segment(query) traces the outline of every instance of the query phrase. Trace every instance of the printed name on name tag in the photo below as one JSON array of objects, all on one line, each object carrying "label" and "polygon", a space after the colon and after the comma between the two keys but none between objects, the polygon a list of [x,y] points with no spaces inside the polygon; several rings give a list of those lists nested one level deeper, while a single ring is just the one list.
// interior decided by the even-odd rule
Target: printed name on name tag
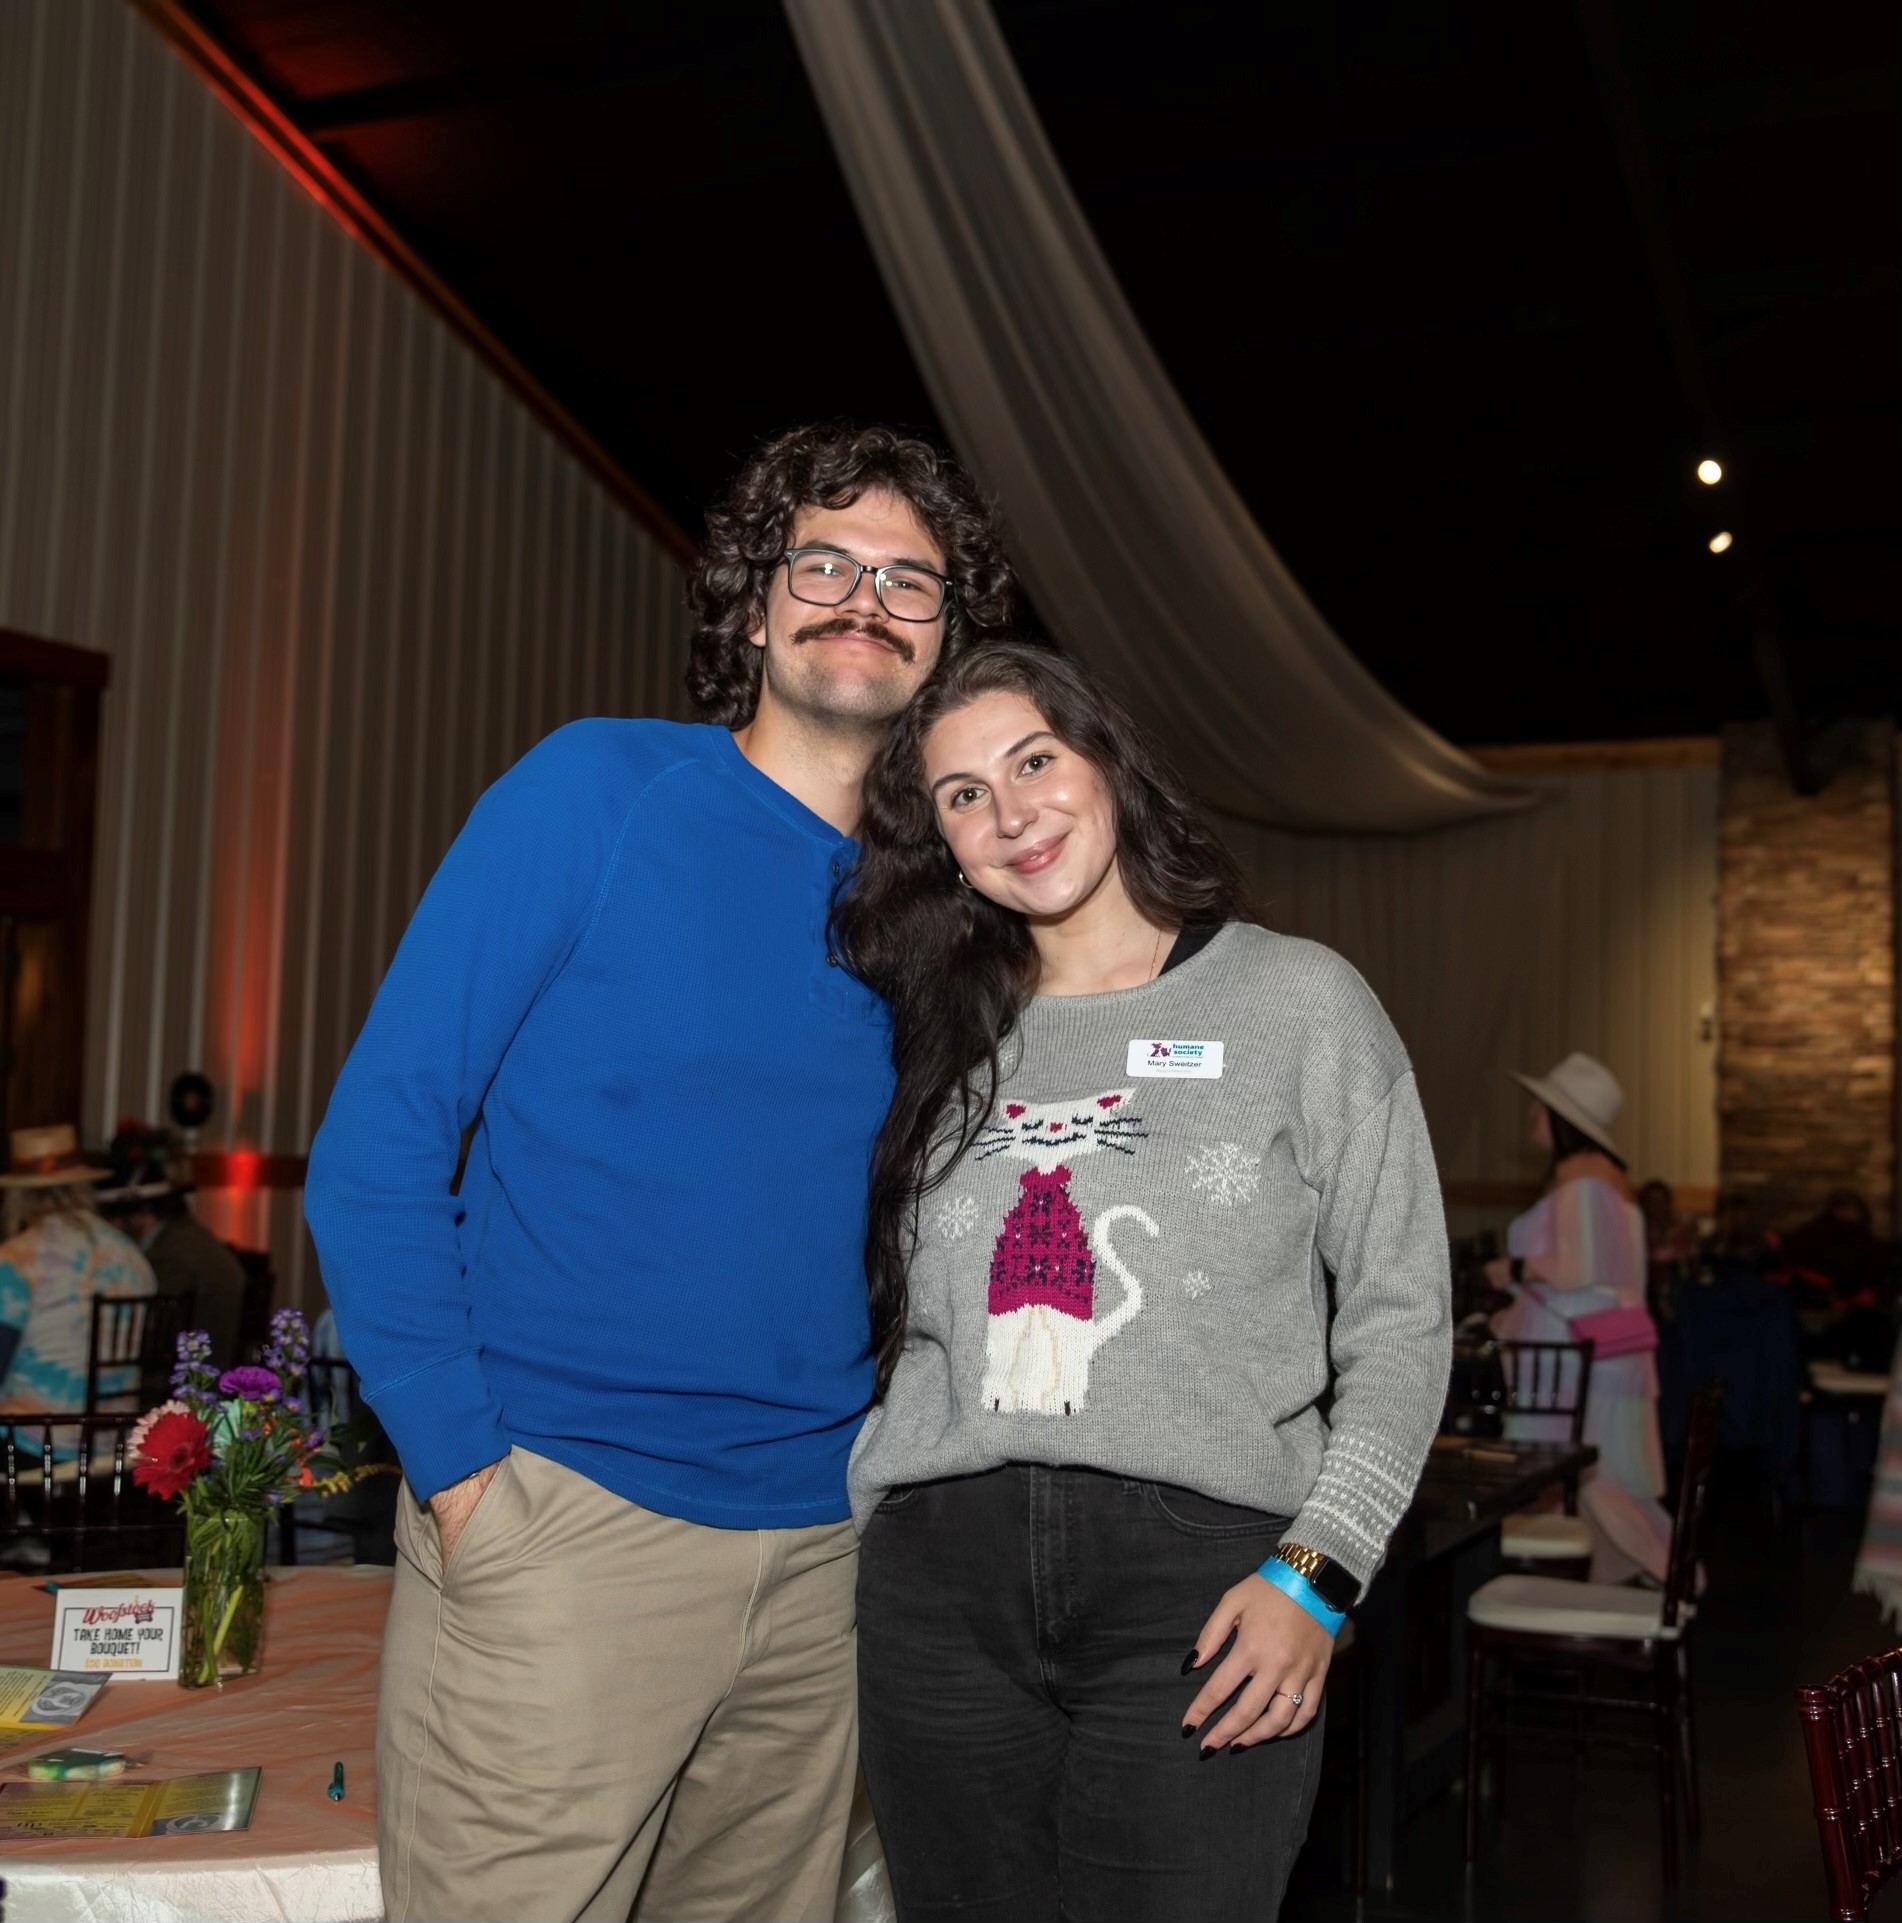
[{"label": "printed name on name tag", "polygon": [[1224,1044],[1220,1041],[1153,1039],[1133,1040],[1128,1045],[1126,1073],[1138,1077],[1181,1079],[1216,1079],[1222,1075]]},{"label": "printed name on name tag", "polygon": [[57,1592],[51,1667],[58,1671],[102,1676],[177,1681],[179,1665],[179,1628],[182,1591],[179,1587],[145,1587],[135,1589],[79,1588]]}]

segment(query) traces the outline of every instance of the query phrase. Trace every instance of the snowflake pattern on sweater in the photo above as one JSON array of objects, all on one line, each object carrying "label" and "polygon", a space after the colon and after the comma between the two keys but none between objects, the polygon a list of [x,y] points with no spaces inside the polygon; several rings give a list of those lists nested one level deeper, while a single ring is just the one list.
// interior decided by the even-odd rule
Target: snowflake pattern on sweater
[{"label": "snowflake pattern on sweater", "polygon": [[1197,1149],[1188,1159],[1187,1170],[1191,1188],[1204,1196],[1212,1206],[1227,1208],[1252,1200],[1261,1187],[1262,1157],[1233,1142],[1222,1142]]},{"label": "snowflake pattern on sweater", "polygon": [[946,1200],[937,1210],[933,1218],[933,1224],[940,1238],[948,1242],[958,1241],[974,1231],[977,1220],[977,1205],[974,1197],[966,1194]]}]

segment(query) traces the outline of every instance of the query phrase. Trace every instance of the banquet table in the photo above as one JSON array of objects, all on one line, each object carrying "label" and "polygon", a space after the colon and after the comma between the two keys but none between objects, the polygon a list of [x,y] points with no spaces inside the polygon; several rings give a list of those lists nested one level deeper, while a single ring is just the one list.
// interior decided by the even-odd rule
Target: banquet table
[{"label": "banquet table", "polygon": [[[257,1765],[262,1773],[248,1830],[128,1840],[61,1838],[0,1842],[6,1923],[198,1923],[199,1919],[282,1919],[284,1923],[371,1923],[382,1916],[375,1844],[374,1714],[377,1658],[392,1576],[387,1566],[272,1568],[266,1586],[263,1668],[220,1688],[187,1690],[172,1682],[114,1679],[76,1725],[0,1755],[0,1773],[12,1777],[34,1753],[76,1744],[150,1756],[141,1780]],[[54,1599],[35,1577],[0,1578],[0,1665],[45,1666],[50,1651]],[[336,1762],[345,1765],[345,1797],[334,1803],[326,1794]]]}]

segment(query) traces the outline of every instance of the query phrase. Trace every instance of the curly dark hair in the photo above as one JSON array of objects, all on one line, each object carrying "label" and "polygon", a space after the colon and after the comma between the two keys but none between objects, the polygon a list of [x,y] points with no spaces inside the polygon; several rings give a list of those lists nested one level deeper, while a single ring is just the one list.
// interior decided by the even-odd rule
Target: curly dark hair
[{"label": "curly dark hair", "polygon": [[707,720],[730,727],[744,726],[754,716],[762,674],[762,651],[747,638],[762,612],[771,577],[791,539],[793,517],[803,507],[845,508],[869,489],[884,489],[908,502],[943,553],[951,585],[946,604],[942,660],[952,660],[976,639],[1009,628],[1015,609],[1014,579],[989,505],[965,470],[944,450],[925,439],[883,426],[834,422],[796,427],[759,446],[706,516],[706,537],[688,587],[688,603],[700,622],[691,640],[686,682],[690,696]]}]

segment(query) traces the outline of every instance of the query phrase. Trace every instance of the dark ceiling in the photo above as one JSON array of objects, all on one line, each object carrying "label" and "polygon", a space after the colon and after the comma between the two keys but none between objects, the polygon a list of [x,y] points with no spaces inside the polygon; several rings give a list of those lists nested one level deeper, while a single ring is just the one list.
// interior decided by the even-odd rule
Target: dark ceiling
[{"label": "dark ceiling", "polygon": [[[1258,520],[1350,647],[1421,717],[1461,742],[1693,733],[1767,713],[1779,669],[1792,692],[1785,719],[1902,709],[1902,284],[1897,254],[1896,41],[1886,10],[1625,0],[1510,8],[1430,0],[1292,8],[1193,0],[993,0],[1000,22],[1083,207],[1162,359]],[[862,236],[777,1],[184,0],[451,286],[684,528],[753,440],[799,418],[843,413],[933,425],[934,416]],[[1692,477],[1707,452],[1730,471],[1715,491]]]}]

